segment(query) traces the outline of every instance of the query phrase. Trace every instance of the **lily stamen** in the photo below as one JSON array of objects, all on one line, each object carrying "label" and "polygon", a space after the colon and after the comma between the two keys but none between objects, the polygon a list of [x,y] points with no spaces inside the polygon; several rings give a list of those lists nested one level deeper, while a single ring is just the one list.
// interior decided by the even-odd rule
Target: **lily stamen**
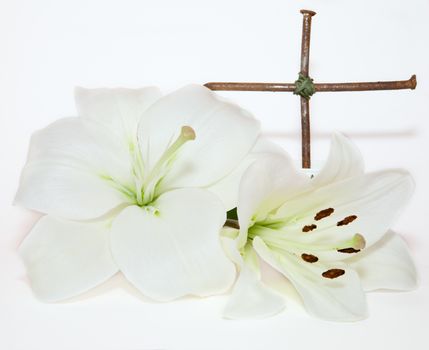
[{"label": "lily stamen", "polygon": [[131,158],[132,186],[127,186],[108,175],[101,174],[100,176],[103,180],[108,181],[111,185],[128,198],[135,204],[142,207],[152,202],[155,196],[156,187],[165,175],[166,169],[179,149],[187,142],[195,139],[196,135],[194,129],[189,126],[182,126],[181,131],[178,137],[167,149],[156,163],[150,172],[145,172],[145,166],[138,142],[129,142],[129,153]]},{"label": "lily stamen", "polygon": [[366,243],[364,237],[358,233],[354,235],[351,239],[333,244],[331,243],[325,244],[302,242],[300,242],[286,238],[285,235],[281,235],[285,231],[275,230],[270,228],[254,225],[249,232],[249,238],[253,238],[256,236],[261,237],[267,244],[286,250],[306,250],[310,249],[314,251],[323,251],[336,250],[336,251],[344,249],[352,248],[356,250],[360,250],[364,248]]},{"label": "lily stamen", "polygon": [[165,168],[183,145],[189,141],[195,140],[196,136],[195,132],[193,128],[189,126],[182,126],[181,131],[178,137],[167,149],[156,163],[152,169],[147,176],[144,182],[146,190],[144,193],[143,202],[146,203],[152,201],[154,194],[155,188],[157,184],[163,177]]}]

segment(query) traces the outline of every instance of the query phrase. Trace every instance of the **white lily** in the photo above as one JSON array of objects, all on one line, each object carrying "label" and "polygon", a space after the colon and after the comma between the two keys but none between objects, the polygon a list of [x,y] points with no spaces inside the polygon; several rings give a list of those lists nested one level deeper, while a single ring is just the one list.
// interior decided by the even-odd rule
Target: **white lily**
[{"label": "white lily", "polygon": [[16,197],[16,203],[46,214],[35,226],[19,248],[35,294],[44,301],[57,301],[77,295],[101,283],[119,271],[145,295],[157,300],[169,300],[188,294],[203,296],[225,292],[235,280],[235,266],[225,256],[220,244],[218,234],[225,221],[225,212],[236,205],[237,169],[254,146],[259,134],[259,123],[240,108],[222,100],[209,90],[200,86],[189,86],[162,97],[157,88],[134,89],[76,89],[76,100],[80,117],[62,119],[33,135],[27,160]]},{"label": "white lily", "polygon": [[339,321],[354,321],[367,317],[367,308],[364,290],[387,289],[410,290],[416,286],[416,271],[405,244],[399,236],[387,231],[413,191],[414,184],[409,174],[401,170],[389,170],[364,174],[362,158],[354,146],[342,135],[334,135],[329,156],[322,170],[312,180],[302,170],[296,170],[291,160],[285,156],[274,155],[253,163],[244,174],[240,185],[238,209],[239,229],[228,228],[223,231],[225,247],[232,260],[242,269],[224,314],[228,318],[265,317],[277,313],[285,307],[285,300],[261,274],[260,261],[264,261],[290,281],[299,293],[308,312],[320,318]]}]

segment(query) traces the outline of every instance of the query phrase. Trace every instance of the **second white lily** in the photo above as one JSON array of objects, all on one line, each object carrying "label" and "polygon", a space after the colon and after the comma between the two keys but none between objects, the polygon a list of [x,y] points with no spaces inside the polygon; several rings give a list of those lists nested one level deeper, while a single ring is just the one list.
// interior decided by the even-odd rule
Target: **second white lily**
[{"label": "second white lily", "polygon": [[255,162],[244,174],[240,187],[238,208],[239,230],[228,228],[224,230],[224,243],[230,257],[241,268],[241,273],[225,311],[226,318],[265,317],[279,312],[285,305],[284,297],[270,287],[270,282],[261,277],[260,263],[262,259],[289,280],[299,293],[308,312],[324,319],[340,321],[355,321],[366,317],[367,309],[364,291],[382,288],[405,290],[414,289],[416,282],[416,271],[405,244],[398,235],[387,231],[412,193],[414,185],[409,173],[401,170],[389,170],[364,174],[362,158],[356,148],[344,136],[336,135],[332,139],[331,151],[325,166],[312,180],[302,170],[297,170],[287,156],[274,155]]}]

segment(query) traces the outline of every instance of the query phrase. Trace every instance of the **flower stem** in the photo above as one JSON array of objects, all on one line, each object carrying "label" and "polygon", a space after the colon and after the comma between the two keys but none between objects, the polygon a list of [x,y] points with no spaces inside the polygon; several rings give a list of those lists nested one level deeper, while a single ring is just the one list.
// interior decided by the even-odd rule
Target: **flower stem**
[{"label": "flower stem", "polygon": [[229,227],[237,229],[241,229],[240,228],[238,220],[231,219],[227,219],[225,223],[224,222],[224,227]]}]

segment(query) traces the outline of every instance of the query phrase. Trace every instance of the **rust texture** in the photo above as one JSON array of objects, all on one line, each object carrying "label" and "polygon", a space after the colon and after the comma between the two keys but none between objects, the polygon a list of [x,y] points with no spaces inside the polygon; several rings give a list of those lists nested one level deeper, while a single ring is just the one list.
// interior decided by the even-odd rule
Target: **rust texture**
[{"label": "rust texture", "polygon": [[[310,124],[310,120],[309,99],[300,96],[301,116],[302,160],[302,168],[311,168],[311,145]],[[301,50],[301,68],[300,72],[304,77],[308,77],[309,71],[310,38],[311,32],[311,23],[312,17],[317,13],[307,10],[302,10],[300,11],[303,15],[302,35]]]},{"label": "rust texture", "polygon": [[293,92],[295,89],[295,84],[293,83],[287,84],[289,83],[256,83],[250,82],[246,83],[236,82],[210,82],[203,85],[212,90],[227,91],[256,91],[279,92]]},{"label": "rust texture", "polygon": [[[315,91],[320,92],[366,91],[383,90],[415,89],[417,85],[416,75],[412,75],[410,79],[397,81],[361,82],[339,83],[314,83]],[[244,82],[210,82],[203,85],[212,90],[233,91],[256,91],[279,92],[294,92],[296,87],[294,83],[266,83]],[[302,154],[302,164],[303,168],[309,168],[311,165],[311,146],[309,100],[300,96],[301,102]],[[309,62],[311,23],[312,18],[316,13],[310,10],[301,10],[303,17],[301,56],[301,69],[300,73],[307,77],[309,72]]]},{"label": "rust texture", "polygon": [[[414,90],[417,85],[416,75],[413,75],[410,79],[398,81],[363,82],[337,83],[315,83],[314,85],[317,92],[336,92],[359,91],[390,90],[410,89]],[[265,83],[243,82],[210,82],[203,85],[212,90],[225,91],[252,91],[283,92],[293,92],[295,89],[295,83]]]}]

